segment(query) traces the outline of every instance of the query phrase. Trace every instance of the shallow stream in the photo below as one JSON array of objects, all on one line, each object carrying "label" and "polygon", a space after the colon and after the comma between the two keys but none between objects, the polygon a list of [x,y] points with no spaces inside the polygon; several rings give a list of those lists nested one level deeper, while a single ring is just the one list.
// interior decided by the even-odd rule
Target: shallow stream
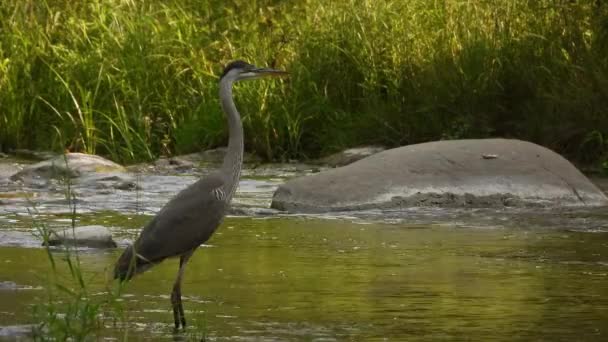
[{"label": "shallow stream", "polygon": [[[236,200],[239,216],[230,216],[209,242],[198,250],[189,263],[183,285],[184,304],[190,328],[184,333],[174,335],[169,295],[177,270],[178,260],[169,260],[129,282],[120,299],[125,311],[127,326],[106,321],[101,334],[109,339],[122,338],[126,327],[130,339],[183,340],[204,335],[210,341],[365,341],[372,340],[411,341],[463,340],[484,341],[544,340],[549,341],[598,341],[608,339],[608,210],[512,210],[412,209],[403,211],[346,213],[327,215],[287,215],[266,209],[275,186],[291,175],[281,170],[274,173],[246,173]],[[69,225],[70,217],[59,192],[43,192],[33,189],[12,189],[4,193],[0,207],[0,326],[7,331],[32,322],[32,307],[45,301],[50,263],[31,226],[33,218],[54,228]],[[101,224],[111,228],[120,247],[113,250],[81,249],[80,256],[88,286],[95,297],[112,284],[106,277],[122,248],[137,235],[140,228],[171,194],[195,179],[191,176],[155,176],[141,176],[142,191],[111,190],[107,195],[91,189],[80,189],[78,225]],[[31,211],[32,201],[19,193],[36,193],[34,200],[39,211]],[[64,273],[60,251],[54,253]],[[0,340],[18,338],[7,332]]]}]

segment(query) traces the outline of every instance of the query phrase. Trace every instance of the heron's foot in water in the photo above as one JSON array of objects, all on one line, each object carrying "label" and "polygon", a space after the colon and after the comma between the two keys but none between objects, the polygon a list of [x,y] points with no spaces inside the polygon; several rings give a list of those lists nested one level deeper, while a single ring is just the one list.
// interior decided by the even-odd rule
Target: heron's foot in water
[{"label": "heron's foot in water", "polygon": [[173,310],[174,321],[175,327],[174,331],[178,331],[181,326],[184,330],[186,326],[186,322],[181,297],[181,293],[174,291],[171,296],[171,299]]}]

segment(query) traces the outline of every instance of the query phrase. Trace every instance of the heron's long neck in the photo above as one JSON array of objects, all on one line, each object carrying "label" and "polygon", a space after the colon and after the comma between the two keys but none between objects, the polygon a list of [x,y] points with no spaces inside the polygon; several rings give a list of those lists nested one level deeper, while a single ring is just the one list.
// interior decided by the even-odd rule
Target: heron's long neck
[{"label": "heron's long neck", "polygon": [[224,158],[221,170],[225,178],[225,184],[224,189],[227,194],[227,199],[229,202],[235,192],[238,185],[242,165],[244,145],[243,134],[243,130],[240,116],[233,101],[232,90],[232,79],[225,78],[220,81],[220,93],[221,105],[226,116],[229,129],[229,139],[227,153]]}]

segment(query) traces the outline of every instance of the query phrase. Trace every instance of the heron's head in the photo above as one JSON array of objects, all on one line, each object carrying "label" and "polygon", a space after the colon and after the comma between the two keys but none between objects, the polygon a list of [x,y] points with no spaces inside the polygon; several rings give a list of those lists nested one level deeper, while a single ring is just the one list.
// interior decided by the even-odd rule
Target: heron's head
[{"label": "heron's head", "polygon": [[237,60],[228,64],[225,68],[220,79],[230,78],[234,81],[246,80],[251,79],[255,79],[263,77],[279,77],[286,76],[288,73],[284,71],[268,68],[259,68],[253,65],[248,63],[241,60]]}]

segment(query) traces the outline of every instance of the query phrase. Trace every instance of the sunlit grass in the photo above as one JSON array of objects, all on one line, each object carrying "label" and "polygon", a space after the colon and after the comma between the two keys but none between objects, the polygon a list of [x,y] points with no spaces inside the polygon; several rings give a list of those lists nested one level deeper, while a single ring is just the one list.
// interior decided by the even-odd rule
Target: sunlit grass
[{"label": "sunlit grass", "polygon": [[239,85],[235,93],[245,123],[247,149],[267,159],[313,158],[344,147],[366,144],[394,146],[444,138],[517,137],[541,143],[587,163],[605,159],[608,120],[608,5],[595,1],[525,0],[507,1],[406,0],[376,1],[249,1],[175,0],[153,3],[116,0],[94,0],[89,2],[9,0],[0,7],[0,144],[1,149],[20,147],[82,151],[105,155],[122,162],[148,160],[164,154],[186,153],[226,143],[227,133],[217,98],[217,78],[225,62],[238,58],[289,70],[292,76],[284,81],[258,81]]}]

